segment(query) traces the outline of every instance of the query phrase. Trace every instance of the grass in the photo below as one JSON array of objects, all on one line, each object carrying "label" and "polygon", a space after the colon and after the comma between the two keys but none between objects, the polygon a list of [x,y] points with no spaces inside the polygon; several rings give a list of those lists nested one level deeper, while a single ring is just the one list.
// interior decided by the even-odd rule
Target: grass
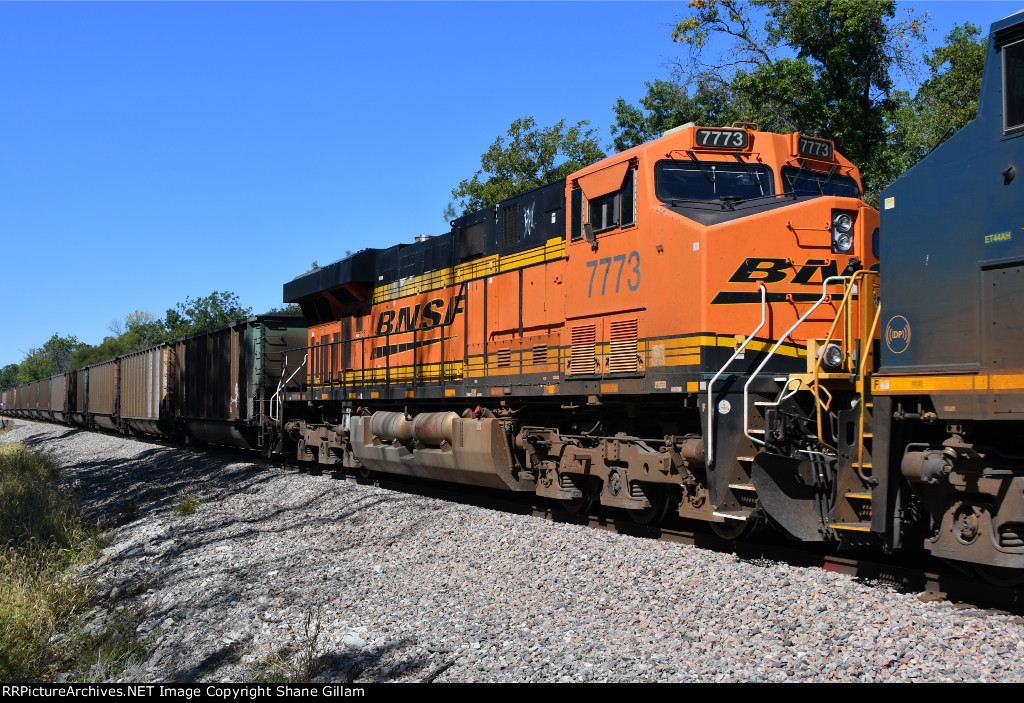
[{"label": "grass", "polygon": [[182,494],[179,499],[174,509],[175,514],[179,516],[187,516],[195,513],[200,503],[199,499],[195,496],[188,494]]},{"label": "grass", "polygon": [[322,610],[319,605],[306,609],[303,632],[294,646],[282,648],[264,659],[257,667],[258,671],[252,683],[300,683],[309,682],[324,670],[325,660],[321,652]]},{"label": "grass", "polygon": [[79,680],[85,682],[101,682],[115,678],[133,664],[145,658],[148,651],[146,645],[136,636],[136,629],[141,619],[142,609],[127,607],[116,610],[105,620],[102,629],[87,634],[81,633],[74,637],[71,647],[75,655],[74,668],[80,672]]},{"label": "grass", "polygon": [[90,603],[90,586],[74,575],[73,568],[97,556],[97,530],[86,525],[75,496],[58,485],[59,471],[54,461],[47,456],[29,452],[21,443],[0,445],[0,600],[0,681],[41,681],[69,655],[68,650],[50,645],[60,639],[61,627]]}]

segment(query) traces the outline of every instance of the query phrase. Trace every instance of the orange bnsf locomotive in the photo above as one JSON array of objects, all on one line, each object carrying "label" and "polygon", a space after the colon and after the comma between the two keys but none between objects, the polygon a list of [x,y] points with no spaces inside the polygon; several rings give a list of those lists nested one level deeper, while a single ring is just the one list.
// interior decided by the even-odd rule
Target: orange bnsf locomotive
[{"label": "orange bnsf locomotive", "polygon": [[[750,123],[724,128],[686,125],[548,185],[454,220],[450,232],[381,250],[368,249],[286,283],[283,298],[300,303],[309,328],[309,348],[290,352],[293,368],[305,361],[304,389],[286,393],[285,437],[301,460],[537,493],[580,511],[594,502],[627,510],[641,523],[656,522],[670,510],[708,522],[722,535],[735,536],[769,521],[801,539],[833,540],[856,535],[870,523],[870,479],[857,464],[865,457],[836,462],[846,447],[839,425],[856,409],[857,371],[872,359],[878,279],[870,243],[879,215],[862,200],[859,171],[824,139],[763,132]],[[765,450],[784,438],[784,457]]]}]

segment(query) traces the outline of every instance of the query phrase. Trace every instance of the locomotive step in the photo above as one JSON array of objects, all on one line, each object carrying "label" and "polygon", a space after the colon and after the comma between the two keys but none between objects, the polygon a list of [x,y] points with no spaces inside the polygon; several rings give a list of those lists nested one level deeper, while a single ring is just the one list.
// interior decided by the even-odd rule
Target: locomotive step
[{"label": "locomotive step", "polygon": [[736,511],[713,511],[712,516],[735,520],[745,521],[748,519],[749,513]]},{"label": "locomotive step", "polygon": [[829,528],[837,530],[858,531],[863,532],[870,532],[870,522],[864,522],[862,523],[840,523],[830,524]]},{"label": "locomotive step", "polygon": [[756,488],[751,484],[729,484],[729,488],[733,490],[751,491],[756,492]]},{"label": "locomotive step", "polygon": [[845,496],[848,499],[871,500],[872,498],[871,494],[855,493],[846,493]]}]

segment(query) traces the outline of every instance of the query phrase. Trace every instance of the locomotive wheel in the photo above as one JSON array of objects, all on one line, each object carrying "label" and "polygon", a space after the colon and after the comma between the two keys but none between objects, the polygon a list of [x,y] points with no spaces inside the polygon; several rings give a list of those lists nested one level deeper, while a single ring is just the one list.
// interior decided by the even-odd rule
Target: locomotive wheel
[{"label": "locomotive wheel", "polygon": [[559,500],[558,502],[566,512],[573,514],[587,513],[594,503],[594,496],[584,494],[578,498],[569,500]]},{"label": "locomotive wheel", "polygon": [[974,567],[976,573],[986,582],[999,587],[1013,587],[1024,584],[1024,569],[1018,569],[986,565],[975,564]]},{"label": "locomotive wheel", "polygon": [[728,519],[724,522],[720,523],[713,522],[709,523],[712,530],[719,537],[726,540],[737,540],[747,535],[750,531],[750,520],[736,520]]},{"label": "locomotive wheel", "polygon": [[628,510],[628,512],[633,521],[641,525],[653,525],[661,522],[667,513],[670,503],[668,492],[663,488],[655,486],[645,488],[645,494],[651,504],[650,507],[644,509]]},{"label": "locomotive wheel", "polygon": [[581,514],[589,512],[597,499],[599,491],[599,486],[594,483],[592,479],[585,477],[579,477],[576,486],[581,492],[580,498],[558,500],[559,504],[568,512],[572,514]]}]

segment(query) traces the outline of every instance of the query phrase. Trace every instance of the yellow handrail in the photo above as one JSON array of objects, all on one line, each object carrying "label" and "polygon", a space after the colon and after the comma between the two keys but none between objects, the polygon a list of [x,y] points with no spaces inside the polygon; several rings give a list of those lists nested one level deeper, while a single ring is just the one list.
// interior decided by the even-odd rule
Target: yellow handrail
[{"label": "yellow handrail", "polygon": [[[821,444],[834,450],[837,449],[824,439],[822,431],[822,412],[823,406],[820,394],[821,388],[819,376],[824,355],[824,351],[833,339],[837,328],[842,318],[846,347],[844,351],[843,367],[850,369],[847,360],[855,335],[853,329],[853,317],[849,311],[854,290],[864,291],[866,279],[879,276],[877,271],[865,269],[856,272],[847,280],[843,296],[828,334],[819,347],[812,370],[811,390],[814,395],[816,408],[817,438]],[[856,384],[862,396],[863,377],[866,369],[866,362],[873,357],[872,344],[880,310],[879,306],[867,337],[860,339],[862,352],[860,369],[854,367],[853,371],[857,372]],[[866,328],[866,306],[862,304],[860,308],[862,323],[860,333]],[[863,433],[863,401],[861,407],[861,433]],[[828,402],[824,407],[826,411],[831,406],[831,393]],[[863,442],[860,442],[860,457],[863,457]],[[863,303],[864,297],[862,292],[859,299]]]}]

